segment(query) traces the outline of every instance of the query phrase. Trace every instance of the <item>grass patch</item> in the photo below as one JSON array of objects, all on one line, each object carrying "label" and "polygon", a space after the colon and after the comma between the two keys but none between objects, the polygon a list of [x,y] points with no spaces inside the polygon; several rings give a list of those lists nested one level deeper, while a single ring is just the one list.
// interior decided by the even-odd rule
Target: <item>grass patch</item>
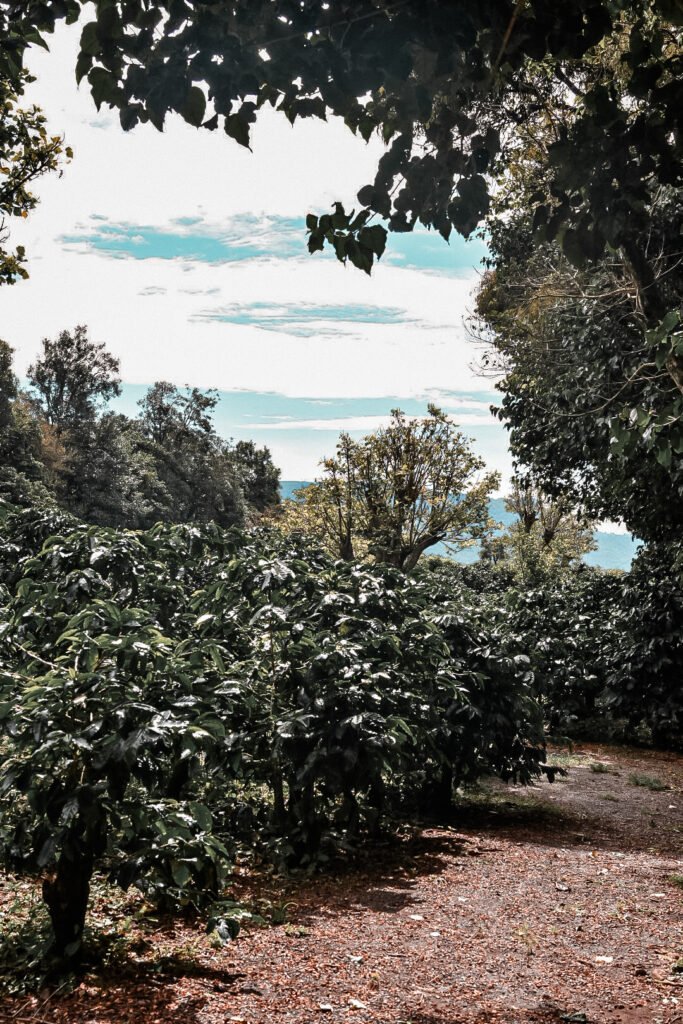
[{"label": "grass patch", "polygon": [[612,794],[602,794],[600,798],[607,801],[617,803],[619,802],[619,798]]},{"label": "grass patch", "polygon": [[582,765],[585,761],[585,755],[568,752],[567,753],[553,752],[547,756],[547,762],[550,766],[564,768],[576,767]]},{"label": "grass patch", "polygon": [[670,875],[669,876],[669,881],[673,884],[682,889],[683,889],[683,875],[675,873]]},{"label": "grass patch", "polygon": [[601,762],[591,762],[589,765],[590,771],[595,774],[619,775],[619,772],[608,764]]},{"label": "grass patch", "polygon": [[661,792],[669,790],[670,786],[662,781],[662,780],[650,775],[639,773],[631,773],[628,778],[628,782],[633,786],[645,788],[653,792]]}]

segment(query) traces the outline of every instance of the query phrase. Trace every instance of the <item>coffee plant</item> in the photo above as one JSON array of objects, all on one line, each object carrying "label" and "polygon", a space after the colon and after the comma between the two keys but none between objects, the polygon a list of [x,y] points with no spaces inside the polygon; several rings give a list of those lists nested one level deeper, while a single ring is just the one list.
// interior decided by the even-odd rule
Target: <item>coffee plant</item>
[{"label": "coffee plant", "polygon": [[683,546],[680,542],[643,549],[637,557],[630,572],[624,580],[622,594],[614,614],[612,640],[607,649],[606,701],[609,712],[625,721],[630,734],[635,739],[649,739],[658,747],[679,750],[683,748],[683,559]]},{"label": "coffee plant", "polygon": [[[489,771],[527,781],[544,769],[543,724],[528,657],[462,593],[444,591],[436,601],[433,581],[408,577],[396,569],[336,561],[307,542],[256,531],[248,534],[206,526],[160,526],[144,533],[85,526],[60,514],[30,511],[5,516],[0,571],[0,720],[4,757],[0,775],[0,844],[5,862],[16,872],[38,875],[53,925],[56,950],[66,958],[79,956],[91,877],[102,871],[123,889],[132,885],[165,907],[220,905],[234,847],[246,843],[281,866],[310,868],[376,834],[389,815],[412,807],[434,816],[447,808],[454,788]],[[225,936],[238,926],[213,909],[209,921]]]}]

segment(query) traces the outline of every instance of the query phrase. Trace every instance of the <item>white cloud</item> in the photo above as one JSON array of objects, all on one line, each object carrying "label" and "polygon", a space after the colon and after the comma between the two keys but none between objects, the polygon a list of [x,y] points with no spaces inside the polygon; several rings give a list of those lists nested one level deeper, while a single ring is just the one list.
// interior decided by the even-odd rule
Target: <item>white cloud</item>
[{"label": "white cloud", "polygon": [[[3,290],[3,337],[17,349],[17,369],[22,374],[38,352],[41,339],[82,322],[120,359],[125,382],[147,384],[162,377],[179,384],[310,397],[324,403],[332,398],[431,397],[466,425],[492,422],[484,413],[488,403],[470,395],[490,391],[492,381],[478,377],[470,366],[477,355],[462,326],[476,276],[448,277],[382,260],[370,279],[355,269],[321,257],[278,259],[279,218],[322,212],[338,199],[352,205],[357,188],[373,179],[381,143],[364,144],[336,120],[324,125],[310,119],[290,127],[284,118],[266,110],[254,133],[252,154],[221,134],[197,130],[172,117],[163,135],[148,125],[123,134],[112,111],[96,113],[86,84],[76,90],[74,68],[79,27],[60,29],[50,41],[52,53],[36,50],[31,59],[37,79],[30,98],[45,108],[51,132],[63,132],[75,155],[61,178],[52,175],[38,183],[41,205],[25,222],[12,226],[12,243],[27,246],[31,280]],[[150,227],[182,234],[229,239],[233,246],[257,236],[261,246],[273,246],[273,257],[222,263],[177,259],[136,259],[99,253],[85,241],[64,245],[63,236],[90,235],[103,226],[124,227],[122,238],[137,237],[142,255],[145,229]],[[260,302],[273,308],[354,307],[401,310],[394,323],[345,322],[342,334],[330,335],[336,321],[325,318],[318,336],[297,336],[283,323],[278,330],[264,330],[256,324],[211,322],[200,316],[209,308],[240,308]],[[272,452],[291,478],[309,472],[320,454],[314,435],[324,429],[339,430],[338,420],[319,427],[310,419],[308,441],[282,426]]]},{"label": "white cloud", "polygon": [[630,534],[630,532],[623,522],[616,522],[608,520],[603,520],[598,525],[600,532],[610,534],[621,535]]},{"label": "white cloud", "polygon": [[[348,432],[371,432],[388,427],[391,421],[390,415],[359,415],[354,416],[324,419],[293,419],[289,417],[283,418],[276,422],[263,422],[250,424],[250,429],[255,431],[262,430],[302,430]],[[477,415],[465,414],[452,419],[459,426],[489,426],[492,418]]]},{"label": "white cloud", "polygon": [[[121,360],[123,378],[130,383],[148,383],[162,376],[176,382],[228,390],[238,388],[320,398],[422,395],[433,390],[488,391],[491,383],[475,375],[470,367],[474,354],[461,325],[443,326],[467,300],[469,283],[459,279],[424,277],[417,271],[380,267],[371,281],[330,261],[264,260],[217,266],[173,260],[114,259],[66,252],[51,239],[40,246],[40,257],[33,261],[30,280],[4,292],[3,335],[17,350],[17,366],[22,372],[38,351],[40,339],[77,323],[89,324],[91,336],[104,342]],[[212,290],[217,306],[234,302],[306,303],[313,294],[317,305],[355,303],[390,307],[399,295],[407,319],[429,325],[429,329],[409,323],[383,324],[347,324],[344,338],[328,335],[301,337],[247,325],[202,320],[206,290]]]}]

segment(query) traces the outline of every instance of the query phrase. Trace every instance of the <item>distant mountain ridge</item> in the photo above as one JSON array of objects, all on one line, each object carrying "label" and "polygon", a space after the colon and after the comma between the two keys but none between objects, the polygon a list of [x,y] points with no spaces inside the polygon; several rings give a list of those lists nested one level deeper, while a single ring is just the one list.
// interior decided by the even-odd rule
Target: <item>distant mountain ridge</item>
[{"label": "distant mountain ridge", "polygon": [[[607,569],[628,570],[640,543],[629,534],[621,534],[596,531],[595,538],[598,548],[584,557],[585,563]],[[505,526],[510,525],[516,518],[514,514],[506,511],[504,498],[494,498],[489,504],[491,517]],[[281,495],[283,499],[292,498],[297,489],[307,486],[311,481],[291,481],[287,480],[280,483]],[[454,556],[458,562],[475,562],[478,556],[475,548],[465,550]],[[448,554],[440,545],[430,550],[431,553]]]}]

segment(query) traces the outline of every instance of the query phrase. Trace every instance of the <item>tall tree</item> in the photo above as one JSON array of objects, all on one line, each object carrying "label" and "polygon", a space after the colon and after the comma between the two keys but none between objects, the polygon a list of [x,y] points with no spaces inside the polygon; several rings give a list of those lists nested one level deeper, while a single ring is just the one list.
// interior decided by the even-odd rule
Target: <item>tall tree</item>
[{"label": "tall tree", "polygon": [[300,492],[301,504],[285,503],[285,528],[309,530],[324,540],[340,558],[351,559],[366,551],[378,561],[410,572],[426,550],[442,542],[460,548],[485,535],[489,528],[488,500],[499,479],[496,473],[482,473],[485,463],[472,452],[467,440],[442,411],[431,405],[428,416],[418,420],[407,417],[399,410],[393,410],[390,424],[357,442],[342,434],[335,458],[323,460],[323,479]]},{"label": "tall tree", "polygon": [[270,451],[267,447],[258,448],[254,441],[237,441],[232,451],[233,458],[247,504],[259,513],[279,504],[280,498],[280,470],[274,465]]},{"label": "tall tree", "polygon": [[17,380],[13,370],[13,349],[5,341],[0,339],[0,438],[2,437],[12,421],[12,403],[17,395]]},{"label": "tall tree", "polygon": [[63,329],[54,341],[45,337],[42,342],[42,355],[29,367],[28,378],[43,416],[59,432],[76,430],[95,420],[98,410],[112,398],[120,394],[119,361],[107,351],[103,342],[94,342],[89,339],[87,327],[80,325],[71,332]]},{"label": "tall tree", "polygon": [[[637,281],[628,262],[616,251],[580,268],[573,266],[556,243],[535,243],[531,195],[545,183],[534,145],[520,149],[519,173],[505,179],[489,224],[491,270],[483,279],[477,303],[485,337],[492,343],[487,360],[500,376],[501,415],[510,431],[511,448],[521,466],[528,467],[547,492],[573,495],[591,517],[623,519],[634,533],[649,541],[677,537],[683,526],[683,398],[666,364],[673,345],[683,347],[678,311],[668,315],[663,326],[648,330]],[[660,288],[672,310],[683,301],[683,274],[680,263],[681,189],[663,189],[650,208],[650,225],[646,250],[656,270]]]},{"label": "tall tree", "polygon": [[147,450],[137,423],[123,415],[108,411],[79,430],[68,445],[68,460],[59,473],[58,494],[62,505],[74,514],[90,523],[138,529],[146,527],[159,520],[173,518],[169,513],[173,502],[158,475],[156,462]]},{"label": "tall tree", "polygon": [[185,393],[176,386],[166,381],[157,381],[138,404],[141,410],[140,423],[146,435],[154,442],[161,445],[169,445],[173,443],[174,438],[191,434],[209,439],[216,438],[212,417],[218,400],[216,390],[210,389],[204,393],[199,388],[186,389]]},{"label": "tall tree", "polygon": [[176,522],[214,520],[224,526],[243,523],[245,508],[240,478],[233,461],[231,446],[216,434],[212,417],[217,401],[217,393],[193,388],[184,392],[168,382],[154,383],[140,403],[141,412],[139,424],[144,441],[144,449],[153,460],[158,478],[165,492],[163,518]]},{"label": "tall tree", "polygon": [[157,382],[140,402],[141,416],[134,420],[105,408],[108,399],[119,392],[118,363],[101,344],[91,343],[83,326],[70,333],[64,330],[54,342],[44,339],[42,356],[29,370],[33,391],[31,398],[19,392],[12,366],[12,349],[0,340],[0,496],[19,504],[54,501],[75,515],[91,523],[139,529],[159,521],[186,522],[215,521],[224,526],[244,524],[246,512],[258,514],[279,501],[279,470],[274,466],[268,450],[246,441],[234,445],[217,434],[213,421],[217,392],[178,388],[167,382]]}]

